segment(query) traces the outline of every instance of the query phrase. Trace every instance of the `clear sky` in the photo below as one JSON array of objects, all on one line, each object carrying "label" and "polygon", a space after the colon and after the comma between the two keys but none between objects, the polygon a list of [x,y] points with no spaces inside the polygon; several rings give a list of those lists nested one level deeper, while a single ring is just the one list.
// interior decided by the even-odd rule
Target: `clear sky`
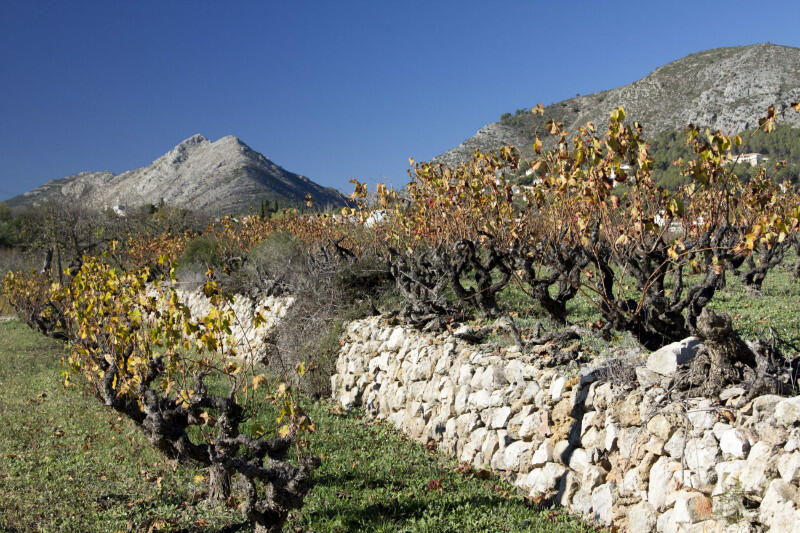
[{"label": "clear sky", "polygon": [[767,42],[800,47],[800,6],[796,1],[594,1],[538,0],[500,2],[492,0],[244,1],[35,1],[1,0],[0,5],[0,201],[56,178],[87,170],[123,171],[146,165],[195,132],[214,140],[231,133],[285,168],[350,193],[349,178],[405,185],[409,157],[425,161],[456,145],[505,112],[628,84],[666,63],[702,49]]}]

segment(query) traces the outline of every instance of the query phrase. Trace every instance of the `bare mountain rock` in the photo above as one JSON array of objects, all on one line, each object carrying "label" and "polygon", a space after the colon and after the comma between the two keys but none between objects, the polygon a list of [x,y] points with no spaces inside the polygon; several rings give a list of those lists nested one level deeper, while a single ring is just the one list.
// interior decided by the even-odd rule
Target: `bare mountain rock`
[{"label": "bare mountain rock", "polygon": [[[532,155],[533,134],[538,131],[546,145],[545,123],[550,118],[563,122],[569,132],[577,132],[578,127],[591,120],[598,129],[604,130],[611,110],[623,105],[629,118],[643,124],[645,137],[653,137],[660,132],[681,129],[690,123],[734,133],[755,127],[769,105],[775,105],[779,112],[787,111],[789,103],[800,100],[800,48],[768,44],[714,49],[690,55],[660,67],[644,78],[626,86],[561,101],[546,107],[544,117],[527,112],[504,116],[500,121],[487,125],[460,145],[437,157],[435,161],[452,165],[469,158],[476,148],[483,150],[496,149],[504,145],[515,145],[525,157]],[[784,121],[800,124],[800,113],[786,112]]]},{"label": "bare mountain rock", "polygon": [[234,137],[228,136],[212,142],[201,135],[193,135],[146,167],[127,171],[116,175],[110,172],[85,172],[50,182],[8,201],[10,206],[34,206],[51,199],[76,199],[96,208],[119,205],[158,204],[163,200],[166,204],[221,214],[245,212],[250,206],[258,206],[262,200],[277,201],[282,205],[303,203],[306,193],[311,194],[317,206],[343,206],[345,199],[337,190],[323,187],[303,176],[287,171]]}]

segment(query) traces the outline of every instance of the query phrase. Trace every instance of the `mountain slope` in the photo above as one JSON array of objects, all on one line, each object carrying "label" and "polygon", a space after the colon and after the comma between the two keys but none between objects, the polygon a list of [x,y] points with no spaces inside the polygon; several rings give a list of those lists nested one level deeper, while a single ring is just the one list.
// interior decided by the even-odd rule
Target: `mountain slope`
[{"label": "mountain slope", "polygon": [[6,202],[9,206],[33,206],[55,198],[79,200],[95,208],[117,205],[135,206],[148,203],[157,204],[163,200],[167,204],[221,214],[244,212],[251,206],[258,206],[262,200],[276,201],[283,205],[304,203],[305,193],[310,193],[318,206],[343,205],[344,197],[334,189],[322,187],[305,177],[287,171],[252,149],[234,136],[226,136],[213,143],[201,135],[193,135],[146,167],[127,171],[117,175],[110,172],[85,172],[50,182]]},{"label": "mountain slope", "polygon": [[[577,127],[591,120],[601,132],[605,129],[610,111],[618,106],[625,107],[629,119],[643,123],[645,137],[650,138],[661,132],[684,128],[689,122],[732,133],[755,127],[758,118],[764,115],[768,106],[775,103],[778,111],[791,102],[800,100],[800,49],[767,44],[715,49],[690,55],[660,67],[644,78],[626,86],[565,100],[546,107],[544,117],[526,112],[505,118],[484,127],[460,145],[437,157],[435,161],[451,165],[467,159],[477,147],[483,150],[496,149],[503,145],[515,145],[524,156],[532,154],[532,141],[535,130],[546,141],[544,122],[551,118],[563,122],[570,133],[577,132]],[[800,114],[788,110],[784,120],[800,125]]]}]

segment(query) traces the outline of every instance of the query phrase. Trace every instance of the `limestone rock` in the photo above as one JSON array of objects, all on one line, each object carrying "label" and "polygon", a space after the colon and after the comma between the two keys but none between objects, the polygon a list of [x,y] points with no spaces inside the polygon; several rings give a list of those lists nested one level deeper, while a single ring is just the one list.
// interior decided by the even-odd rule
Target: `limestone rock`
[{"label": "limestone rock", "polygon": [[642,501],[630,507],[627,512],[628,524],[628,529],[629,533],[652,533],[656,527],[657,515],[654,507],[646,501]]},{"label": "limestone rock", "polygon": [[689,337],[680,341],[669,344],[650,354],[647,359],[647,369],[663,376],[671,376],[676,372],[678,365],[688,364],[694,357],[702,344],[699,338],[695,337]]}]

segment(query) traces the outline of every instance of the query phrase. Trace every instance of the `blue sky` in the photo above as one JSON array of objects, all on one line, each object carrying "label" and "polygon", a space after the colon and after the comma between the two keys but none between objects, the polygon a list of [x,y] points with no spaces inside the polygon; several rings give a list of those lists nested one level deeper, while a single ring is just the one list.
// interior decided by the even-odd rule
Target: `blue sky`
[{"label": "blue sky", "polygon": [[350,193],[349,178],[405,184],[409,157],[425,161],[456,145],[505,112],[624,85],[641,78],[665,63],[704,49],[767,42],[800,47],[800,13],[796,2],[570,1],[554,0],[502,1],[224,1],[3,1],[0,11],[0,201],[57,178],[85,170],[122,171],[146,165],[184,139],[198,132],[213,140],[231,133],[285,168]]}]

